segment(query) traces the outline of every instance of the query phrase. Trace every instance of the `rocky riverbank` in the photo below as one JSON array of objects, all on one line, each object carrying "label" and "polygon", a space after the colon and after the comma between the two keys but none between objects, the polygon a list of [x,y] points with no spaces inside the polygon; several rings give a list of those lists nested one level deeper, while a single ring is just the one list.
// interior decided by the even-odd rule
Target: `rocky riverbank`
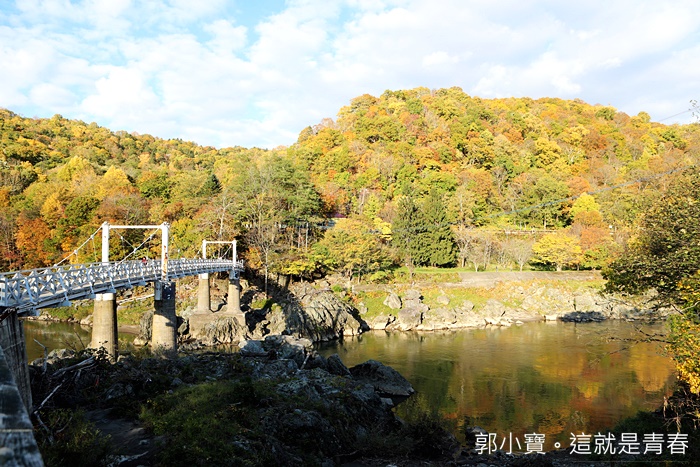
[{"label": "rocky riverbank", "polygon": [[[455,284],[390,285],[367,287],[344,287],[324,281],[314,284],[300,283],[278,293],[269,301],[260,300],[260,290],[246,284],[244,295],[259,299],[244,301],[242,313],[217,312],[197,313],[192,305],[181,311],[180,338],[184,348],[192,349],[225,344],[235,345],[245,339],[261,339],[270,334],[284,334],[319,342],[354,336],[369,330],[383,330],[389,332],[420,331],[424,332],[490,326],[509,326],[525,322],[555,320],[579,322],[600,321],[608,319],[643,320],[665,319],[669,310],[651,310],[644,305],[648,297],[642,297],[633,302],[600,294],[602,282],[596,274],[589,273],[529,278],[527,274],[493,276],[490,285],[485,285],[478,274],[479,283],[465,279],[462,288]],[[137,342],[143,344],[149,341],[151,315],[147,312],[142,319],[141,334]],[[254,307],[252,303],[266,303],[261,307]]]},{"label": "rocky riverbank", "polygon": [[[89,459],[95,465],[109,463],[116,466],[141,465],[336,465],[361,459],[381,459],[407,458],[441,460],[449,459],[460,449],[456,439],[426,414],[407,420],[399,420],[390,409],[415,392],[411,384],[393,369],[371,360],[348,369],[337,356],[323,358],[312,349],[310,340],[270,334],[265,339],[242,341],[240,352],[227,354],[211,353],[183,355],[176,359],[143,358],[127,355],[112,365],[98,355],[76,354],[68,351],[53,355],[47,362],[37,361],[32,364],[32,382],[35,400],[41,401],[34,415],[41,450],[47,464],[78,465]],[[104,438],[104,433],[112,433],[111,439]]]},{"label": "rocky riverbank", "polygon": [[[198,313],[190,297],[197,292],[194,283],[184,282],[178,290],[179,339],[186,350],[222,345],[236,345],[244,339],[261,339],[270,334],[283,334],[322,342],[360,334],[369,330],[383,330],[389,332],[418,331],[425,332],[487,326],[508,326],[529,321],[555,320],[581,322],[611,319],[640,320],[664,319],[669,310],[653,310],[644,305],[649,297],[640,297],[634,302],[600,294],[603,282],[597,272],[545,272],[461,273],[458,281],[443,283],[418,282],[413,284],[365,285],[346,284],[339,278],[329,278],[313,283],[297,283],[286,289],[280,288],[267,298],[259,288],[243,280],[242,314],[222,311]],[[128,299],[120,300],[119,313],[127,313],[130,322],[135,322],[140,314],[140,327],[130,325],[126,332],[138,332],[137,346],[149,343],[153,308],[144,302],[135,307]],[[212,309],[223,310],[226,302],[221,288],[213,288]],[[44,310],[38,319],[51,320],[54,310]],[[90,309],[88,303],[73,305],[84,314]],[[79,321],[83,325],[90,326],[92,317],[88,314]]]}]

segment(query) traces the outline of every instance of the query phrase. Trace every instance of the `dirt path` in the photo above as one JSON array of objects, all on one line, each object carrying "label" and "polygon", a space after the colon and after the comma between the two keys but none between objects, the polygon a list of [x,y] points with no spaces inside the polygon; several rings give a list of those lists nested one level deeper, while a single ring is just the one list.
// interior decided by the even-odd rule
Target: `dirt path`
[{"label": "dirt path", "polygon": [[110,465],[125,467],[152,465],[154,461],[154,456],[159,448],[157,439],[147,433],[144,428],[133,421],[121,418],[113,418],[109,415],[110,409],[90,411],[86,413],[87,417],[103,435],[110,437],[112,447],[111,451],[115,457]]}]

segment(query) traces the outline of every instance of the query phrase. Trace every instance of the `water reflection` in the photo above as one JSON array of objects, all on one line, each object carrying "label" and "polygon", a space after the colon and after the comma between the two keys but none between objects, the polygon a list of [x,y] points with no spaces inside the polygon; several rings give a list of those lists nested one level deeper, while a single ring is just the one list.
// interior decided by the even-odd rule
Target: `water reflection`
[{"label": "water reflection", "polygon": [[[48,351],[65,348],[71,348],[79,351],[89,346],[91,338],[91,328],[82,326],[74,323],[58,322],[49,322],[24,320],[24,329],[28,360],[28,362],[44,356],[44,349],[39,343],[47,347]],[[132,334],[119,332],[118,336],[120,343],[120,348],[127,343],[131,343],[136,336]]]},{"label": "water reflection", "polygon": [[[672,361],[660,355],[658,344],[646,343],[631,345],[609,337],[630,337],[636,335],[633,325],[625,322],[583,323],[530,323],[509,328],[488,328],[439,333],[395,333],[373,332],[319,349],[326,356],[337,352],[348,367],[372,358],[391,365],[412,382],[426,406],[438,408],[443,415],[461,424],[465,418],[491,432],[518,435],[535,432],[547,434],[548,449],[557,441],[568,447],[571,432],[603,433],[622,419],[640,411],[656,408],[673,389],[675,375]],[[660,331],[663,325],[646,325],[646,331]]]}]

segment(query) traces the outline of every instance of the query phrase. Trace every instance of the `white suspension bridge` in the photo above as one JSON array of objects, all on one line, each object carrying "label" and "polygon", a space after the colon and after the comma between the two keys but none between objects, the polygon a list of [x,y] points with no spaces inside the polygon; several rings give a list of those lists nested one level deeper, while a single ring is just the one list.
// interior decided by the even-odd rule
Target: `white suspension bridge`
[{"label": "white suspension bridge", "polygon": [[[177,318],[175,312],[175,284],[178,279],[188,276],[199,276],[199,284],[197,312],[204,314],[210,313],[209,274],[224,272],[229,274],[229,283],[227,311],[242,318],[240,307],[240,274],[244,268],[243,262],[236,258],[236,241],[202,241],[202,258],[169,259],[169,224],[151,225],[112,225],[106,222],[68,257],[55,266],[35,269],[0,273],[0,446],[16,445],[17,449],[30,455],[24,457],[24,465],[43,465],[34,441],[26,410],[31,412],[32,404],[22,323],[19,317],[37,315],[42,308],[69,306],[72,300],[94,299],[93,323],[91,348],[105,348],[112,359],[116,359],[118,354],[116,293],[121,290],[153,284],[154,310],[151,341],[152,347],[163,350],[165,355],[171,355],[177,351]],[[110,260],[110,232],[124,229],[155,230],[148,238],[121,260]],[[91,241],[101,229],[101,261],[76,264],[62,264]],[[161,250],[159,259],[130,259],[157,234],[161,233]],[[207,244],[227,244],[231,253],[231,258],[207,258]]]}]

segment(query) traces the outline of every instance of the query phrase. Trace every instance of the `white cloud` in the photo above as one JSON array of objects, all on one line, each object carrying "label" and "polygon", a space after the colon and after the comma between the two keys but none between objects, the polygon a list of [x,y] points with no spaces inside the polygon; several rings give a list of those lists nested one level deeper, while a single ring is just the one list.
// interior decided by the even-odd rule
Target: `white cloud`
[{"label": "white cloud", "polygon": [[35,106],[43,106],[59,110],[62,109],[69,109],[76,98],[76,95],[68,89],[49,83],[41,83],[32,87],[29,93],[29,97]]},{"label": "white cloud", "polygon": [[157,103],[157,98],[145,81],[143,75],[136,69],[113,68],[106,77],[98,79],[95,85],[95,92],[84,99],[81,106],[83,111],[89,114],[101,117],[113,117],[119,115],[135,116],[139,114],[141,108],[148,108]]},{"label": "white cloud", "polygon": [[0,73],[0,105],[22,114],[50,116],[58,111],[68,118],[79,118],[117,129],[188,139],[215,146],[234,145],[271,147],[294,142],[300,130],[336,113],[354,97],[366,93],[377,95],[388,89],[459,86],[472,95],[487,97],[515,96],[581,98],[592,103],[603,102],[634,115],[644,109],[659,119],[685,109],[700,87],[700,53],[696,35],[700,27],[700,2],[685,0],[669,3],[646,0],[616,0],[564,3],[554,0],[507,0],[496,2],[453,0],[341,0],[293,0],[248,24],[232,14],[232,1],[146,0],[23,0],[13,9],[0,6],[0,63],[12,73]]},{"label": "white cloud", "polygon": [[442,51],[437,51],[422,57],[422,63],[425,68],[429,68],[447,66],[455,64],[459,62],[459,58],[452,56],[446,52]]}]

